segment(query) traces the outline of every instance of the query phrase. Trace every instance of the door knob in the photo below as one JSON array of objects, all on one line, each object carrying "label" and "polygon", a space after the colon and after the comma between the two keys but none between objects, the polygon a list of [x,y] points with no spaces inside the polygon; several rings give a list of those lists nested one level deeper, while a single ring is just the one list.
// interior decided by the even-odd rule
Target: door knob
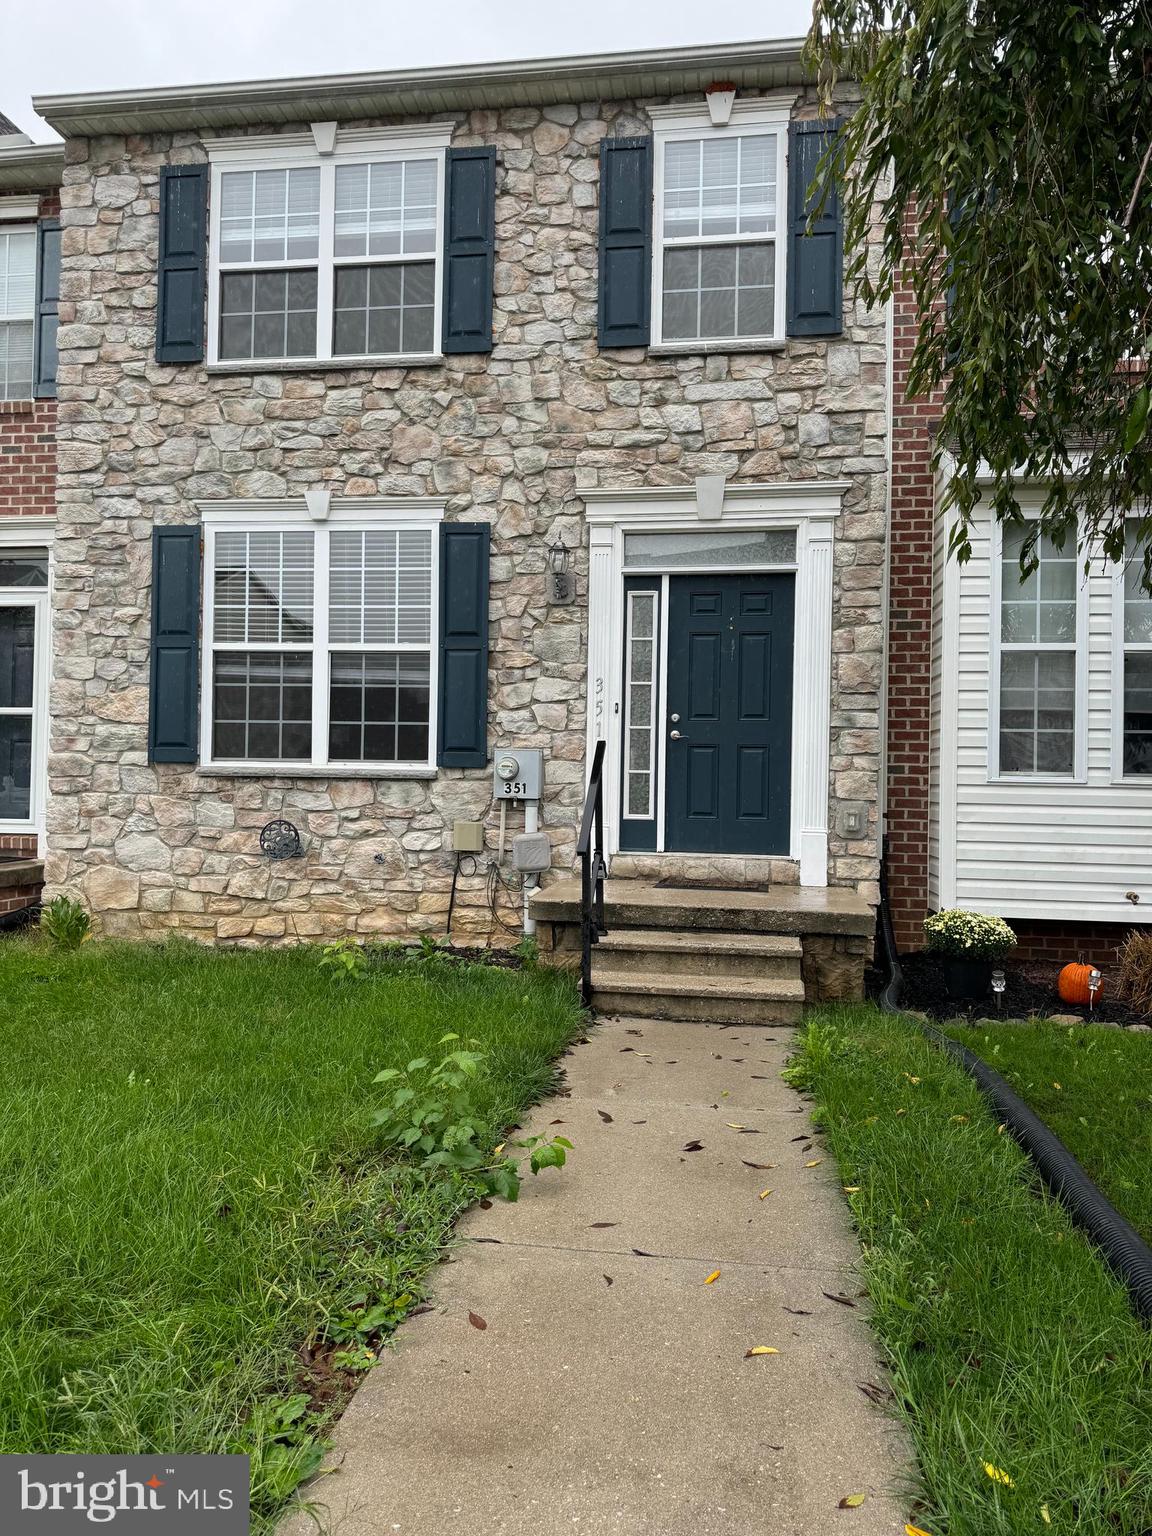
[{"label": "door knob", "polygon": [[674,729],[670,732],[670,738],[674,740],[682,739],[681,734],[678,730]]}]

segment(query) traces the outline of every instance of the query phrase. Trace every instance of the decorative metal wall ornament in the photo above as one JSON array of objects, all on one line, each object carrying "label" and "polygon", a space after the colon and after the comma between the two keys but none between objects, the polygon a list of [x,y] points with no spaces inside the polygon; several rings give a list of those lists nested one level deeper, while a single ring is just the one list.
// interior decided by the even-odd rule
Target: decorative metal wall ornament
[{"label": "decorative metal wall ornament", "polygon": [[260,834],[260,850],[271,859],[278,860],[301,857],[303,853],[300,835],[296,826],[287,820],[277,819],[266,824]]}]

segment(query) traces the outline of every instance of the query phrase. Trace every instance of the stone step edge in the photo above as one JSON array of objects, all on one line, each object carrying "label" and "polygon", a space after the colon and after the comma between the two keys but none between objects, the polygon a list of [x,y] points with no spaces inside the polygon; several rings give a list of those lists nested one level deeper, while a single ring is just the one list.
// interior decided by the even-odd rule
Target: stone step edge
[{"label": "stone step edge", "polygon": [[804,950],[799,936],[768,933],[726,933],[713,930],[620,928],[611,930],[599,939],[595,949],[602,952],[651,950],[670,952],[692,947],[714,954],[748,955],[763,957],[801,957]]},{"label": "stone step edge", "polygon": [[802,1003],[805,997],[804,982],[799,979],[785,978],[730,980],[702,974],[647,974],[639,977],[634,973],[602,969],[594,971],[592,982],[594,998],[597,992],[625,993],[636,996],[663,996],[717,998],[739,1001],[792,1001]]}]

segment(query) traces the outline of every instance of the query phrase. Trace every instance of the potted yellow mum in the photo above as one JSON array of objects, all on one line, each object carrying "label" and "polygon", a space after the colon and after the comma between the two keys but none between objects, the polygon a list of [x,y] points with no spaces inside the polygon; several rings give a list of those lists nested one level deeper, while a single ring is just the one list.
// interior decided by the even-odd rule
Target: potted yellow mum
[{"label": "potted yellow mum", "polygon": [[938,957],[950,997],[957,999],[984,996],[990,991],[992,966],[1006,957],[1017,942],[1012,927],[1002,918],[959,909],[949,909],[931,915],[924,922],[926,952]]}]

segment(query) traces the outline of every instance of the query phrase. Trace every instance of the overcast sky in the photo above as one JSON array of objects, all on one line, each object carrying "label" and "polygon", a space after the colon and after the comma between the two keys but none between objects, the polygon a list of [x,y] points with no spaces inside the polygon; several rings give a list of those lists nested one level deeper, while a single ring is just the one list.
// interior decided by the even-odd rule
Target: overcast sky
[{"label": "overcast sky", "polygon": [[36,140],[55,137],[31,110],[32,95],[448,64],[797,36],[807,30],[812,0],[723,0],[703,7],[697,0],[591,0],[565,6],[554,0],[320,0],[51,0],[4,0],[0,44],[0,109]]}]

